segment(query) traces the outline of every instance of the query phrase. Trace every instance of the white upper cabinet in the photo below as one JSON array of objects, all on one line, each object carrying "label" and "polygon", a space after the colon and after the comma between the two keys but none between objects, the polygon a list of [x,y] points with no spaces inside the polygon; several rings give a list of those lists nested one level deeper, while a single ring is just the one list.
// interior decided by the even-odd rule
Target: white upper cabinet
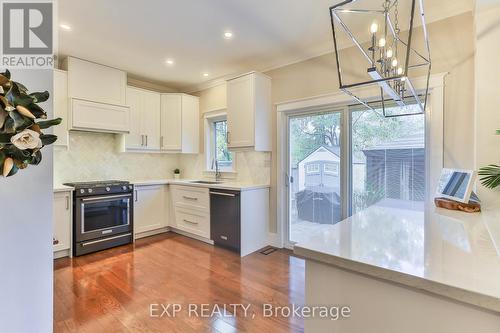
[{"label": "white upper cabinet", "polygon": [[126,102],[130,109],[130,130],[129,134],[124,135],[122,139],[124,150],[160,150],[160,122],[161,102],[160,93],[155,92],[129,86],[126,90]]},{"label": "white upper cabinet", "polygon": [[228,147],[233,150],[244,149],[252,149],[256,151],[272,151],[271,122],[271,79],[260,73],[254,72],[227,81],[227,108],[228,130]]},{"label": "white upper cabinet", "polygon": [[199,153],[199,97],[183,94],[168,94],[162,94],[161,99],[161,150],[168,152],[191,153]]},{"label": "white upper cabinet", "polygon": [[69,57],[64,60],[63,66],[68,70],[68,93],[70,98],[74,98],[97,102],[124,106],[126,103],[126,92],[127,76],[126,72],[110,67],[83,60],[77,58]]},{"label": "white upper cabinet", "polygon": [[54,70],[53,104],[54,112],[54,118],[62,118],[61,124],[53,127],[53,134],[57,135],[58,139],[55,143],[56,146],[68,146],[69,141],[68,128],[68,106],[67,77],[67,72],[59,70]]},{"label": "white upper cabinet", "polygon": [[126,85],[127,79],[126,72],[117,69],[72,57],[68,57],[63,61],[63,66],[67,71],[68,79],[67,77],[68,96],[70,100],[68,129],[73,130],[77,130],[97,132],[122,133],[128,133],[130,129],[130,111],[126,103]]},{"label": "white upper cabinet", "polygon": [[151,150],[160,150],[161,112],[161,95],[162,94],[150,91],[145,91],[143,95],[143,131],[146,137],[146,149]]},{"label": "white upper cabinet", "polygon": [[144,138],[142,130],[142,95],[140,90],[131,87],[127,87],[126,92],[126,103],[130,109],[130,132],[122,137],[124,144],[124,149],[142,149],[144,146]]}]

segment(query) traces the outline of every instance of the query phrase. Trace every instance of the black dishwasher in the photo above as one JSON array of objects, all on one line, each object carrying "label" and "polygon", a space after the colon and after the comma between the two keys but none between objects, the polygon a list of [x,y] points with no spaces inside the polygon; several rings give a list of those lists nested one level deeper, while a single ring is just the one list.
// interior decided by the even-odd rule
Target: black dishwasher
[{"label": "black dishwasher", "polygon": [[216,245],[230,249],[239,252],[240,250],[240,191],[235,191],[214,189],[210,189],[210,206],[211,228],[211,238]]}]

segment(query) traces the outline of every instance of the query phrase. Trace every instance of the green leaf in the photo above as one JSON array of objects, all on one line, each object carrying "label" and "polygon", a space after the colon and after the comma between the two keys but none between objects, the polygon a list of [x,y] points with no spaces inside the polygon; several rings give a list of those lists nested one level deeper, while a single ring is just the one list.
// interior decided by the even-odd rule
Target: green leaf
[{"label": "green leaf", "polygon": [[28,90],[27,87],[22,84],[18,82],[13,81],[14,85],[17,85],[18,88],[21,93],[27,94]]},{"label": "green leaf", "polygon": [[11,143],[10,138],[14,135],[12,134],[0,134],[0,144],[9,144]]},{"label": "green leaf", "polygon": [[16,147],[12,145],[10,146],[9,146],[7,150],[6,150],[9,155],[10,156],[16,160],[24,162],[30,160],[32,153],[30,150],[21,150]]},{"label": "green leaf", "polygon": [[13,82],[13,83],[11,87],[5,96],[13,106],[21,105],[29,108],[28,106],[33,103],[34,99],[25,93],[23,93],[17,82]]},{"label": "green leaf", "polygon": [[34,165],[39,165],[42,160],[42,155],[41,151],[38,151],[32,155],[28,163]]},{"label": "green leaf", "polygon": [[15,134],[15,124],[14,119],[13,119],[10,117],[8,117],[5,121],[3,133],[6,134]]},{"label": "green leaf", "polygon": [[62,122],[62,118],[57,118],[55,119],[49,120],[37,122],[37,125],[39,125],[40,129],[46,129],[56,125],[58,125]]},{"label": "green leaf", "polygon": [[7,68],[6,71],[2,73],[0,73],[0,74],[4,76],[10,80],[11,78],[11,74],[9,70]]},{"label": "green leaf", "polygon": [[7,176],[8,177],[10,177],[14,175],[18,172],[19,168],[18,166],[14,164],[10,172]]},{"label": "green leaf", "polygon": [[50,96],[48,91],[43,91],[45,92],[35,92],[28,95],[34,99],[34,103],[38,103],[47,101],[49,99],[49,95]]},{"label": "green leaf", "polygon": [[478,173],[481,176],[480,180],[483,185],[488,188],[493,189],[499,186],[500,186],[500,166],[496,165],[490,165],[480,169]]},{"label": "green leaf", "polygon": [[9,115],[14,121],[14,127],[17,133],[33,125],[35,123],[30,119],[28,118],[23,116],[19,113],[17,111],[13,111],[9,113]]},{"label": "green leaf", "polygon": [[49,145],[53,143],[57,140],[57,136],[56,135],[44,134],[45,135],[41,135],[40,138],[42,140],[42,144],[45,145]]},{"label": "green leaf", "polygon": [[47,115],[45,111],[39,106],[36,104],[33,103],[27,106],[27,107],[30,112],[37,118],[39,118],[46,119]]}]

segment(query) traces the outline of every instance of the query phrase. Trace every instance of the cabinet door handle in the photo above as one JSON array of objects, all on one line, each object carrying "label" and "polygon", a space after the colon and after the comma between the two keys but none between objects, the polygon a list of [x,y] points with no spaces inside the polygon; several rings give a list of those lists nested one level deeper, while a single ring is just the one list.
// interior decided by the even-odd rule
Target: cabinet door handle
[{"label": "cabinet door handle", "polygon": [[138,200],[138,192],[139,191],[135,190],[135,202],[139,201]]},{"label": "cabinet door handle", "polygon": [[233,197],[237,196],[235,194],[227,193],[220,192],[210,191],[209,193],[214,195],[225,196],[229,197]]},{"label": "cabinet door handle", "polygon": [[230,133],[231,132],[227,131],[226,140],[228,145],[229,143],[230,145]]},{"label": "cabinet door handle", "polygon": [[197,201],[199,199],[195,197],[193,197],[183,196],[184,199],[189,200]]},{"label": "cabinet door handle", "polygon": [[164,144],[163,145],[164,139],[162,135],[160,138],[160,148],[163,148]]},{"label": "cabinet door handle", "polygon": [[66,196],[66,210],[69,210],[69,196]]},{"label": "cabinet door handle", "polygon": [[192,221],[185,219],[183,219],[184,222],[192,224],[197,225],[200,223]]},{"label": "cabinet door handle", "polygon": [[148,145],[148,135],[145,135],[146,141],[146,148]]},{"label": "cabinet door handle", "polygon": [[141,146],[144,146],[144,135],[141,135]]}]

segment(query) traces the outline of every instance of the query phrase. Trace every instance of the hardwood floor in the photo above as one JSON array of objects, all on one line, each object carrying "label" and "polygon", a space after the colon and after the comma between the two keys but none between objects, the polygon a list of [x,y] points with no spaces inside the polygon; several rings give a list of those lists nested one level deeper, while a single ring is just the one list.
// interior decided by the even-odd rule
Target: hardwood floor
[{"label": "hardwood floor", "polygon": [[[139,240],[134,245],[124,246],[72,259],[66,258],[56,260],[54,266],[54,332],[61,332],[219,332],[303,332],[303,322],[300,318],[264,317],[262,307],[264,303],[279,306],[304,305],[304,260],[294,257],[288,250],[279,250],[267,256],[258,252],[242,258],[232,252],[172,233],[168,233]],[[236,316],[220,315],[201,317],[200,304],[209,304],[209,310],[213,310],[213,305],[234,304],[250,305],[247,317],[241,308],[236,311]],[[174,317],[150,317],[150,304],[181,304],[182,310]],[[190,303],[197,304],[199,317],[188,315],[188,307]],[[162,314],[163,308],[159,306],[152,312],[157,315]]]}]

